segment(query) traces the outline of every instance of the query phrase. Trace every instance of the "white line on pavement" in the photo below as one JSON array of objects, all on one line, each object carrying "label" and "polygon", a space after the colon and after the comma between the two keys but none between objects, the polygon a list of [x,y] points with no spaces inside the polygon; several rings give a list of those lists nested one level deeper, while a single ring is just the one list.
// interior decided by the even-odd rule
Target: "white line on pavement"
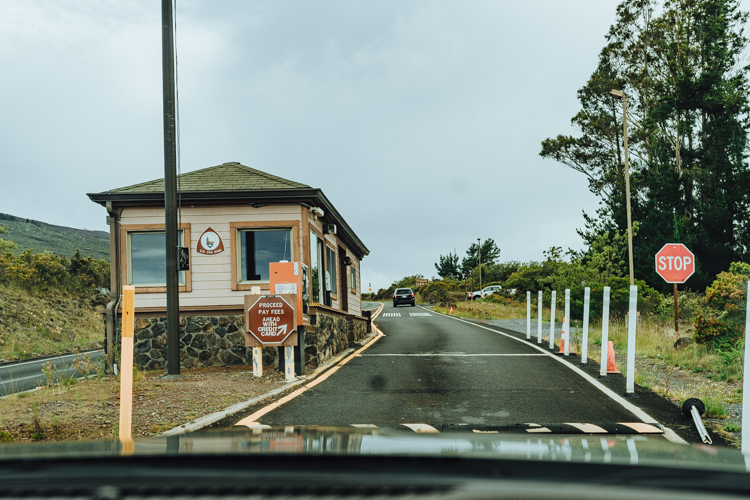
[{"label": "white line on pavement", "polygon": [[[536,345],[527,341],[494,329],[452,316],[432,311],[434,313],[490,331],[506,337],[528,346],[541,352],[564,365],[586,380],[596,388],[628,410],[644,422],[657,422],[640,408],[629,402],[607,387],[579,368]],[[667,440],[674,443],[687,444],[685,440],[680,437],[670,428],[664,427],[664,434]]]}]

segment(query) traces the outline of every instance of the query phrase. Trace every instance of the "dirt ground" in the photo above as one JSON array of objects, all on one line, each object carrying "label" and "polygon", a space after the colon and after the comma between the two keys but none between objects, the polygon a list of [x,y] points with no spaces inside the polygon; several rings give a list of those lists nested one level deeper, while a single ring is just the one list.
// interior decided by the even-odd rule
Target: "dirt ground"
[{"label": "dirt ground", "polygon": [[[284,385],[283,374],[274,369],[265,369],[263,377],[255,379],[250,366],[183,369],[179,378],[163,378],[164,372],[138,372],[134,380],[133,403],[133,437],[153,436],[198,418],[260,395]],[[0,399],[0,442],[44,441],[49,440],[57,441],[114,438],[118,436],[119,413],[119,377],[108,375],[75,382],[71,384],[45,388]]]}]

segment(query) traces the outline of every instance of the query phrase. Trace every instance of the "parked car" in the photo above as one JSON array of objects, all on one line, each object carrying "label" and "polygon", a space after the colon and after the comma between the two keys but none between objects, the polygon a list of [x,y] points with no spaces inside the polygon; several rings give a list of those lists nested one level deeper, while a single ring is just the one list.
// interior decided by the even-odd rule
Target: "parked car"
[{"label": "parked car", "polygon": [[498,291],[502,291],[502,286],[498,285],[492,285],[484,288],[480,291],[476,291],[472,293],[472,300],[475,300],[479,298],[484,298]]},{"label": "parked car", "polygon": [[400,304],[410,304],[411,306],[415,306],[415,294],[411,288],[399,288],[395,290],[393,298],[393,306],[396,307]]}]

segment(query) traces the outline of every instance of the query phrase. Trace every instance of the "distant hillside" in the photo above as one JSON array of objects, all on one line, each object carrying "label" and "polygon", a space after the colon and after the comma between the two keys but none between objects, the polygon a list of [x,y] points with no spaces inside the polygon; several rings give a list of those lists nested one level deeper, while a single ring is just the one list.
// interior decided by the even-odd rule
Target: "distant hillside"
[{"label": "distant hillside", "polygon": [[78,249],[83,256],[91,256],[109,261],[109,233],[102,231],[94,231],[58,226],[37,221],[0,213],[0,225],[7,230],[0,238],[5,240],[14,242],[18,247],[16,254],[28,249],[33,249],[35,253],[48,252],[70,258]]}]

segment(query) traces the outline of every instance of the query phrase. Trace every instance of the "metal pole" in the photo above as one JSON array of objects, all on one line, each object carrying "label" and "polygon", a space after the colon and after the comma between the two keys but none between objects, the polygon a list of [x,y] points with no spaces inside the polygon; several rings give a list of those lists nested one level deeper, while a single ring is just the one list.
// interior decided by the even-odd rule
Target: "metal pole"
[{"label": "metal pole", "polygon": [[176,121],[174,55],[172,0],[162,0],[162,58],[163,80],[163,107],[165,194],[166,278],[167,308],[167,363],[168,375],[174,376],[180,374],[179,341],[179,290],[177,261],[178,253],[176,190]]},{"label": "metal pole", "polygon": [[628,235],[629,262],[630,284],[632,287],[634,284],[633,251],[632,229],[631,212],[630,181],[629,168],[628,145],[627,120],[626,111],[626,98],[624,94],[622,95],[623,111],[624,147],[625,167],[626,206],[627,215]]},{"label": "metal pole", "polygon": [[675,334],[676,342],[679,338],[678,317],[678,300],[677,287],[677,283],[673,283],[674,306],[674,314],[675,330]]},{"label": "metal pole", "polygon": [[481,292],[482,288],[482,278],[481,257],[481,247],[480,238],[478,238],[478,244],[479,274],[480,285],[479,289]]}]

